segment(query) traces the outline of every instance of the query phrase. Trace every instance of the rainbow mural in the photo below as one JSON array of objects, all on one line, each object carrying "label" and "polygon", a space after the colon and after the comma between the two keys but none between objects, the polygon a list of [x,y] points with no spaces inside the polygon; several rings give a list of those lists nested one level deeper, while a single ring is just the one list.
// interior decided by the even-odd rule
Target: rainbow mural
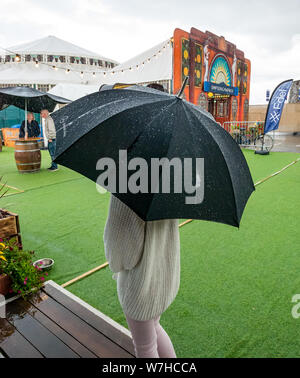
[{"label": "rainbow mural", "polygon": [[224,83],[227,86],[231,86],[231,72],[228,64],[226,59],[222,56],[217,56],[212,65],[210,73],[210,82],[212,82],[218,84]]}]

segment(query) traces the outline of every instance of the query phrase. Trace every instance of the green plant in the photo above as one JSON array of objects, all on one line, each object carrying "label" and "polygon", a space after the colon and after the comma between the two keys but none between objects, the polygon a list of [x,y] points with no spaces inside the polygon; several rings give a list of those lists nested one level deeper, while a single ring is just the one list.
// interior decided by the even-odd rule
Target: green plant
[{"label": "green plant", "polygon": [[[5,185],[7,184],[3,184],[1,183],[3,176],[1,176],[0,179],[0,200],[8,191],[8,189],[5,190]],[[0,209],[0,219],[4,218],[5,216],[5,215]]]},{"label": "green plant", "polygon": [[11,278],[11,286],[10,293],[20,294],[25,299],[30,294],[40,289],[43,284],[48,273],[44,273],[40,267],[34,267],[32,259],[35,251],[29,251],[19,250],[19,246],[17,242],[13,240],[6,240],[0,239],[0,274],[6,273]]},{"label": "green plant", "polygon": [[4,184],[1,183],[3,176],[1,176],[0,179],[0,186],[1,184],[0,193],[0,198],[1,198],[7,193],[8,189],[5,191],[4,192],[2,191],[6,189],[5,188],[6,183]]}]

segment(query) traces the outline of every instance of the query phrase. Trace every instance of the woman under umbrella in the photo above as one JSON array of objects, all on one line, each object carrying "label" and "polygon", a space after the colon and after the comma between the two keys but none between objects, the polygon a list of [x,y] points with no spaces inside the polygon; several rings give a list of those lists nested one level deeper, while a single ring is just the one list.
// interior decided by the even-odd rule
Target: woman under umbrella
[{"label": "woman under umbrella", "polygon": [[[105,254],[111,269],[114,273],[113,278],[117,280],[118,297],[126,318],[127,322],[132,334],[136,357],[143,358],[177,358],[172,342],[160,323],[160,318],[162,314],[173,301],[178,293],[180,281],[180,243],[178,223],[178,219],[167,219],[149,222],[145,222],[133,211],[116,197],[111,194],[109,212],[104,233]],[[164,91],[163,86],[155,89]]]},{"label": "woman under umbrella", "polygon": [[[117,283],[117,290],[120,303],[131,331],[137,357],[176,357],[171,340],[159,324],[160,316],[172,303],[178,292],[180,281],[180,247],[178,219],[200,219],[223,223],[239,227],[242,214],[250,195],[255,188],[246,160],[240,148],[230,135],[213,120],[212,115],[181,99],[186,79],[178,95],[171,95],[149,88],[134,86],[123,89],[102,90],[82,98],[53,114],[56,126],[58,146],[55,161],[84,175],[111,192],[110,206],[103,237],[106,256]],[[169,174],[152,169],[152,162],[163,160],[169,166]],[[127,155],[130,162],[141,168],[127,179]],[[196,173],[191,165],[182,171],[182,164],[192,161],[196,164]],[[160,186],[170,185],[173,177],[172,190],[160,191]],[[174,161],[174,169],[171,176],[170,161]],[[175,159],[178,164],[175,172]]]},{"label": "woman under umbrella", "polygon": [[[40,129],[38,123],[34,118],[34,114],[32,112],[28,112],[27,115],[27,131],[28,135],[26,135],[30,138],[34,137],[38,137],[40,134]],[[19,133],[19,138],[24,138],[25,136],[25,120],[23,120],[21,125]]]}]

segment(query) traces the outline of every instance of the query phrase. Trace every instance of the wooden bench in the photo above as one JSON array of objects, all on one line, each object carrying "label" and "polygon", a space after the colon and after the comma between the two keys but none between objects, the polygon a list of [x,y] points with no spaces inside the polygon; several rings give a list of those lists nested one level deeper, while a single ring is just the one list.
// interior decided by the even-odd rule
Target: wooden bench
[{"label": "wooden bench", "polygon": [[47,281],[42,289],[27,301],[18,296],[7,300],[5,304],[6,308],[6,318],[0,318],[0,357],[13,358],[53,358],[57,357],[66,358],[135,358],[134,349],[130,332],[125,328],[57,284],[53,281]]}]

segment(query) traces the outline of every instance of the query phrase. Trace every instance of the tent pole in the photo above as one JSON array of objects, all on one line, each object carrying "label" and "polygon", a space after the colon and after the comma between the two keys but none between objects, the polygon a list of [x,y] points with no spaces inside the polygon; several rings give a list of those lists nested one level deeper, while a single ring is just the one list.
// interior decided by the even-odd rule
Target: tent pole
[{"label": "tent pole", "polygon": [[25,139],[27,139],[27,98],[25,98]]}]

